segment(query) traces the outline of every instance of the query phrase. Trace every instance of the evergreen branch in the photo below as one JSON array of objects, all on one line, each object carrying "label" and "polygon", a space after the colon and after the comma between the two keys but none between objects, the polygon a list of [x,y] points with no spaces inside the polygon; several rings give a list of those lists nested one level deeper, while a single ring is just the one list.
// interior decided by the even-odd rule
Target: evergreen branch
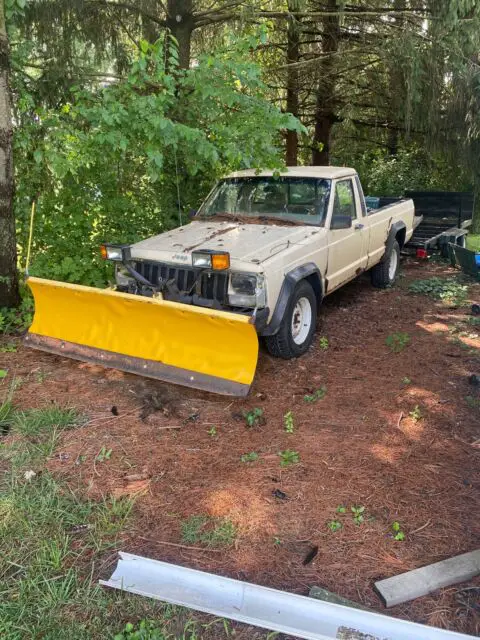
[{"label": "evergreen branch", "polygon": [[225,3],[221,3],[220,7],[214,5],[218,3],[213,3],[210,8],[205,11],[196,13],[195,17],[199,19],[213,15],[217,15],[222,12],[228,9],[235,8],[245,4],[243,0],[234,0]]},{"label": "evergreen branch", "polygon": [[426,15],[430,15],[426,9],[420,11],[416,10],[394,10],[390,9],[386,10],[349,10],[345,9],[338,11],[328,11],[300,12],[296,12],[293,14],[289,12],[267,11],[258,11],[255,15],[261,17],[283,19],[288,19],[294,15],[297,17],[311,18],[341,16],[383,16],[416,15],[421,14],[423,18]]},{"label": "evergreen branch", "polygon": [[123,9],[131,11],[136,13],[164,27],[166,26],[166,21],[156,16],[145,10],[137,5],[126,2],[117,2],[114,0],[87,0],[86,4],[98,5],[115,9]]}]

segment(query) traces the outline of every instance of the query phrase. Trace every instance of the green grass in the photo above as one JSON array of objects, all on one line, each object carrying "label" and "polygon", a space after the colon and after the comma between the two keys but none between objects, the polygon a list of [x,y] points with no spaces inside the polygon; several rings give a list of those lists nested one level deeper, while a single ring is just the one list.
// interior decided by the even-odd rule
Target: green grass
[{"label": "green grass", "polygon": [[[48,640],[200,640],[218,640],[231,637],[234,633],[229,622],[144,598],[103,588],[98,585],[98,571],[119,547],[119,535],[128,523],[134,504],[132,500],[107,498],[99,501],[89,500],[53,476],[45,465],[63,431],[84,424],[86,418],[73,409],[55,406],[25,411],[15,410],[12,396],[15,388],[13,383],[0,406],[0,420],[9,425],[11,438],[0,438],[0,639],[19,640],[26,638],[44,638]],[[183,524],[193,539],[211,546],[226,546],[232,544],[236,536],[235,526],[228,520],[194,516]],[[109,573],[110,568],[100,571],[103,578]],[[258,639],[274,636],[263,634]],[[24,473],[34,471],[34,475]]]},{"label": "green grass", "polygon": [[86,422],[86,418],[78,413],[74,408],[66,408],[53,405],[45,408],[22,411],[17,411],[14,419],[16,430],[24,436],[38,436],[56,430],[62,430],[80,425]]},{"label": "green grass", "polygon": [[480,234],[468,234],[466,240],[466,244],[467,248],[471,250],[480,251]]},{"label": "green grass", "polygon": [[[86,501],[54,478],[45,467],[45,463],[62,431],[80,423],[84,420],[74,409],[54,406],[30,411],[15,411],[10,396],[0,406],[0,417],[9,424],[14,438],[0,443],[0,467],[7,470],[0,476],[0,636],[13,640],[29,637],[68,638],[73,640],[80,638],[112,637],[119,627],[112,628],[109,610],[115,603],[116,598],[99,588],[92,574],[89,559],[93,552],[103,552],[115,545],[116,538],[131,510],[132,502],[104,500],[99,502]],[[89,525],[80,536],[71,534],[80,525]],[[24,472],[34,470],[36,474],[28,480]],[[119,621],[124,616],[119,610]],[[111,631],[102,635],[102,629]]]},{"label": "green grass", "polygon": [[210,547],[222,547],[231,546],[234,542],[237,536],[237,531],[235,525],[227,518],[217,518],[201,514],[203,515],[192,515],[182,523],[182,542],[186,544],[204,544]]}]

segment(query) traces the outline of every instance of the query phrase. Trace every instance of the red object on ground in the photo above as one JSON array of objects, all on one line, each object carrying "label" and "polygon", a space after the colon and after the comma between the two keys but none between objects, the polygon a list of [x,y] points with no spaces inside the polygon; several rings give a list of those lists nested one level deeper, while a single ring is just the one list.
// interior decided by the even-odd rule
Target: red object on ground
[{"label": "red object on ground", "polygon": [[426,259],[428,258],[428,254],[426,249],[422,248],[417,248],[416,252],[416,256],[417,258]]}]

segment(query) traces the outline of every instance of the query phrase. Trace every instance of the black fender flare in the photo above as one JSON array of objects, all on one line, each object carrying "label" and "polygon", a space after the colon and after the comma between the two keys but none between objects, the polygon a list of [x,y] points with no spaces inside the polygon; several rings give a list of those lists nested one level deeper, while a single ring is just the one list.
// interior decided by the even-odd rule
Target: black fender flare
[{"label": "black fender flare", "polygon": [[317,299],[318,306],[320,306],[323,296],[323,285],[321,273],[315,263],[312,262],[296,267],[287,273],[282,284],[279,295],[272,317],[270,321],[261,332],[261,336],[268,336],[275,335],[279,329],[287,308],[288,303],[293,293],[298,282],[305,279],[310,281],[314,289]]},{"label": "black fender flare", "polygon": [[406,230],[406,224],[402,221],[396,221],[391,225],[388,236],[386,242],[386,247],[384,255],[382,257],[381,262],[385,261],[389,255],[391,251],[396,237],[399,231]]}]

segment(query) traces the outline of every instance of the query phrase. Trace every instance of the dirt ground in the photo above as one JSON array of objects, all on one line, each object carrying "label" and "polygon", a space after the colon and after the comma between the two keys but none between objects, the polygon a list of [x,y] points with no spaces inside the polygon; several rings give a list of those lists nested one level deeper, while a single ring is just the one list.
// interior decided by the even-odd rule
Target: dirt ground
[{"label": "dirt ground", "polygon": [[[49,466],[75,489],[79,487],[91,497],[136,495],[133,516],[117,548],[128,551],[306,595],[312,585],[321,586],[378,611],[385,611],[372,586],[375,581],[480,547],[480,389],[469,382],[470,374],[480,374],[480,328],[467,326],[469,307],[451,309],[428,297],[407,293],[410,280],[452,274],[448,266],[410,262],[403,265],[403,275],[397,287],[383,291],[373,289],[366,275],[326,299],[320,316],[315,344],[303,358],[287,362],[272,358],[262,348],[254,384],[247,399],[226,398],[172,386],[26,349],[0,355],[3,367],[24,379],[14,398],[20,408],[39,407],[51,402],[74,406],[90,418],[85,426],[63,434],[62,444]],[[470,594],[478,594],[478,579],[390,609],[391,615],[472,634],[480,633],[478,606]],[[188,548],[182,545],[181,525],[191,514],[229,517],[239,530],[235,544],[227,549]],[[411,340],[400,353],[393,353],[385,343],[387,335],[406,332]],[[243,413],[256,407],[263,409],[265,423],[247,428]],[[278,452],[289,449],[299,452],[299,462],[282,468]],[[326,397],[308,404],[303,397],[326,384]],[[285,433],[283,415],[292,411],[295,432]],[[365,507],[361,525],[354,523],[351,505]],[[392,523],[398,520],[406,540],[393,540]],[[107,576],[114,562],[114,553],[106,557],[100,572]],[[257,452],[258,460],[246,463],[239,458],[248,452]],[[480,284],[470,288],[470,299],[480,301]],[[334,532],[327,526],[330,521],[340,521],[342,528]],[[98,461],[101,450],[111,452],[109,459]],[[321,348],[319,337],[328,337],[328,349]],[[305,564],[314,547],[319,553]],[[417,419],[408,415],[418,406]],[[347,512],[336,513],[341,504]]]}]

